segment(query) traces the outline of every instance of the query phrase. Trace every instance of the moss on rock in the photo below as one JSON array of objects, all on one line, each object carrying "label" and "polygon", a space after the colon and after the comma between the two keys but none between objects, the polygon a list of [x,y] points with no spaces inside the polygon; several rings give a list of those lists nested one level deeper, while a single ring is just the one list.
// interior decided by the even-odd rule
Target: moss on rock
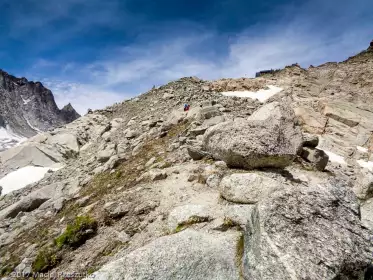
[{"label": "moss on rock", "polygon": [[67,225],[66,229],[60,236],[55,239],[55,244],[59,249],[66,245],[74,248],[79,246],[85,243],[85,241],[92,237],[92,236],[96,234],[98,224],[96,220],[88,216],[77,216],[73,222],[73,223]]}]

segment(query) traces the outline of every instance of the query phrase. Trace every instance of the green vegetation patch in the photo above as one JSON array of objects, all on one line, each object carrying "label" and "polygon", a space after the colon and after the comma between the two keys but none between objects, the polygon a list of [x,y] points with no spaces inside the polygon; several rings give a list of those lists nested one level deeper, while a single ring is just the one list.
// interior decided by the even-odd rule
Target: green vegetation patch
[{"label": "green vegetation patch", "polygon": [[74,221],[70,224],[68,224],[66,229],[60,236],[55,239],[55,243],[58,248],[62,248],[64,245],[75,248],[85,243],[86,239],[87,240],[96,234],[98,225],[96,220],[88,216],[77,216]]},{"label": "green vegetation patch", "polygon": [[7,262],[4,266],[0,266],[0,276],[5,276],[11,273],[18,264],[19,264],[20,260],[19,258],[13,255],[11,255]]},{"label": "green vegetation patch", "polygon": [[47,247],[40,249],[32,265],[32,270],[35,272],[44,272],[49,270],[54,267],[61,261],[61,257],[59,256],[58,251],[56,248],[50,247]]}]

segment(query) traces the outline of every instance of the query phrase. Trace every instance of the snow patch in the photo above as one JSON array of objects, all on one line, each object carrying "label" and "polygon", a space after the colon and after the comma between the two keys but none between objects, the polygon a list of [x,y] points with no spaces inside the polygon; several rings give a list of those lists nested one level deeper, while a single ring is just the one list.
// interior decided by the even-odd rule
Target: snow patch
[{"label": "snow patch", "polygon": [[357,146],[357,150],[364,153],[368,153],[368,149],[360,146]]},{"label": "snow patch", "polygon": [[26,99],[21,95],[22,101],[23,99],[23,104],[26,105],[32,100],[32,98]]},{"label": "snow patch", "polygon": [[322,150],[328,155],[330,163],[331,162],[337,163],[343,165],[347,165],[347,162],[346,162],[344,157],[340,155],[334,153],[330,151],[324,149],[321,147],[325,147],[325,144],[326,140],[322,137],[320,135],[319,139],[319,143],[317,147],[316,148],[320,150]]},{"label": "snow patch", "polygon": [[0,180],[0,184],[3,188],[2,195],[4,195],[16,190],[23,188],[30,184],[40,181],[49,170],[56,171],[62,167],[54,168],[44,167],[26,166],[8,174]]},{"label": "snow patch", "polygon": [[27,118],[26,120],[27,124],[34,130],[37,132],[43,133],[41,132],[44,132],[39,129],[33,126]]},{"label": "snow patch", "polygon": [[329,157],[329,161],[331,162],[338,163],[342,165],[347,165],[347,163],[344,158],[345,157],[336,154],[330,151],[324,150],[323,150]]},{"label": "snow patch", "polygon": [[6,128],[2,127],[0,127],[0,138],[2,139],[6,139],[21,140],[25,138],[16,134],[7,126]]},{"label": "snow patch", "polygon": [[238,91],[222,92],[222,95],[227,96],[247,97],[254,99],[258,99],[260,102],[264,102],[271,97],[278,93],[282,91],[283,89],[279,87],[271,85],[267,85],[269,89],[262,89],[256,92],[244,91]]},{"label": "snow patch", "polygon": [[0,128],[0,152],[6,149],[8,149],[21,143],[27,140],[27,138],[20,136],[16,134],[11,130],[9,126],[5,127],[7,128],[1,127]]},{"label": "snow patch", "polygon": [[373,171],[373,162],[371,161],[357,160],[357,162],[361,167],[369,169],[372,173]]}]

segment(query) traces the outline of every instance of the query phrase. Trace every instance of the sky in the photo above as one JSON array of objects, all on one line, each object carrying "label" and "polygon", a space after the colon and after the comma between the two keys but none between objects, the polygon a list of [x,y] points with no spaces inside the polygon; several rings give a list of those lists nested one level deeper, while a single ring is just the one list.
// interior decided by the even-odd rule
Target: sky
[{"label": "sky", "polygon": [[16,76],[39,81],[53,91],[57,104],[61,107],[70,102],[82,115],[89,108],[98,109],[148,91],[153,85],[158,86],[185,76],[195,76],[208,80],[226,77],[253,77],[257,71],[265,69],[277,69],[297,62],[305,67],[332,61],[341,61],[367,48],[373,37],[373,0],[271,0],[265,1],[239,0],[86,0],[0,0],[0,69]]}]

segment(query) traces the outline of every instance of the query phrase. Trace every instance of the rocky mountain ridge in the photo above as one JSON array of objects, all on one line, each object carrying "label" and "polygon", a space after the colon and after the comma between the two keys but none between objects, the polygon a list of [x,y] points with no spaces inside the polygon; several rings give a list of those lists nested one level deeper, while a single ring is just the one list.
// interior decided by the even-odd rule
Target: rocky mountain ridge
[{"label": "rocky mountain ridge", "polygon": [[[373,125],[373,51],[369,49],[341,63],[330,63],[305,69],[296,64],[252,79],[225,79],[214,81],[204,81],[194,77],[180,79],[126,101],[86,115],[67,125],[36,136],[16,147],[1,153],[0,182],[6,191],[12,175],[31,167],[46,168],[45,176],[23,188],[8,192],[0,198],[0,266],[3,277],[24,276],[47,272],[51,275],[75,272],[79,278],[112,279],[308,279],[371,279],[373,252],[372,234],[373,228],[373,162],[371,153]],[[189,111],[183,111],[183,103],[191,104]],[[279,93],[271,91],[272,86],[283,89]],[[254,97],[266,93],[266,100]]]},{"label": "rocky mountain ridge", "polygon": [[56,104],[52,92],[41,84],[43,83],[29,81],[25,78],[16,78],[0,69],[0,98],[2,102],[0,104],[0,151],[10,147],[27,138],[35,135],[41,131],[47,131],[70,122],[81,116],[72,108],[71,103],[60,110]]}]

